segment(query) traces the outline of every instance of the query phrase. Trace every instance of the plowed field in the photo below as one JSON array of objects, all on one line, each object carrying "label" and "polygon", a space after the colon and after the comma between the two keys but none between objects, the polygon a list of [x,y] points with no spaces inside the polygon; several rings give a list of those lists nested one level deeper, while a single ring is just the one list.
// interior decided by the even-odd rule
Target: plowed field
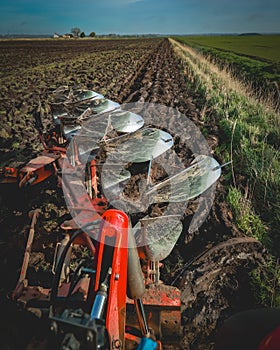
[{"label": "plowed field", "polygon": [[[81,41],[0,41],[1,88],[0,92],[1,106],[0,156],[2,165],[21,162],[29,159],[41,149],[37,136],[31,113],[40,99],[44,112],[44,121],[47,127],[51,122],[49,100],[51,91],[62,85],[77,86],[94,90],[119,103],[141,101],[158,103],[177,109],[200,127],[200,109],[194,102],[198,96],[192,96],[187,87],[187,78],[167,39],[141,40]],[[201,228],[195,234],[189,235],[187,229],[195,210],[195,203],[190,203],[185,213],[184,230],[172,254],[164,263],[162,278],[168,283],[172,283],[181,289],[183,306],[182,312],[183,332],[183,339],[178,345],[180,349],[212,349],[216,330],[223,320],[238,311],[256,306],[250,285],[249,272],[264,263],[267,258],[265,250],[256,240],[242,236],[231,221],[233,216],[224,199],[225,190],[222,176],[217,186],[215,202],[208,218]],[[50,270],[55,244],[61,236],[59,225],[64,221],[68,214],[60,192],[56,187],[55,181],[50,181],[46,184],[33,188],[28,192],[9,192],[2,190],[0,252],[0,278],[1,306],[0,349],[24,349],[34,334],[44,337],[44,327],[32,316],[16,310],[15,305],[7,300],[6,296],[14,287],[17,280],[26,238],[29,221],[26,213],[33,208],[40,207],[43,212],[39,223],[32,255],[30,279],[34,278],[39,279],[42,284],[50,284]],[[207,140],[214,153],[219,143],[219,136],[216,125],[209,125]],[[43,349],[43,342],[31,348]],[[169,123],[180,123],[181,121],[171,119]],[[189,150],[185,149],[185,156],[189,156]]]}]

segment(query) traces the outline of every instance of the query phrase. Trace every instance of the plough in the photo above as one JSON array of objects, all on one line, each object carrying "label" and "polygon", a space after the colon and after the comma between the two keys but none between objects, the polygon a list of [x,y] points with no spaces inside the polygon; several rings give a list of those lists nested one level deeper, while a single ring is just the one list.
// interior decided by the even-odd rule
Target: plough
[{"label": "plough", "polygon": [[[144,125],[144,120],[140,115],[124,110],[117,104],[92,91],[82,90],[72,90],[64,87],[55,91],[51,107],[54,127],[50,132],[45,133],[39,112],[35,112],[35,121],[44,149],[43,153],[20,168],[1,168],[1,183],[14,183],[18,187],[34,186],[52,176],[57,176],[59,186],[63,187],[65,199],[73,219],[64,222],[61,226],[65,237],[56,247],[53,269],[54,276],[51,288],[29,285],[26,276],[36,222],[41,212],[37,209],[31,213],[32,220],[19,280],[11,297],[27,309],[36,309],[38,314],[48,317],[52,334],[53,349],[159,349],[168,345],[178,344],[181,329],[180,302],[180,292],[177,288],[164,284],[160,278],[161,261],[169,255],[176,243],[182,230],[181,215],[171,214],[154,217],[147,215],[134,216],[140,207],[131,205],[123,195],[123,189],[132,176],[126,165],[137,164],[140,168],[145,162],[149,178],[153,160],[173,146],[173,139],[170,134],[160,129]],[[140,197],[147,207],[158,203],[181,202],[198,196],[214,183],[220,176],[220,166],[212,157],[201,155],[195,158],[191,166],[155,185],[149,180]],[[131,207],[134,219],[132,227]]]}]

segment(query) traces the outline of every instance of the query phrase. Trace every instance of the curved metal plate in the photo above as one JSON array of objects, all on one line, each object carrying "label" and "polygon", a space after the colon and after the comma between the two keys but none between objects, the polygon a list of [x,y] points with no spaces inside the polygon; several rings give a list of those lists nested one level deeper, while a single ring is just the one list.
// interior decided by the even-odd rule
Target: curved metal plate
[{"label": "curved metal plate", "polygon": [[133,227],[133,232],[138,246],[145,246],[145,251],[149,260],[159,261],[163,260],[170,254],[176,243],[182,231],[183,226],[178,216],[174,215],[164,216],[152,218],[146,217],[142,219]]},{"label": "curved metal plate", "polygon": [[[99,114],[109,112],[116,109],[120,107],[120,105],[116,102],[112,101],[108,99],[99,99],[97,104],[91,105],[86,107],[90,107],[92,111],[92,114]],[[97,102],[97,100],[93,100],[93,102]]]},{"label": "curved metal plate", "polygon": [[65,104],[63,103],[69,104],[78,103],[90,100],[94,98],[104,98],[104,96],[96,92],[91,90],[77,89],[73,89],[67,86],[63,86],[53,91],[53,97],[54,101],[52,101],[56,104]]},{"label": "curved metal plate", "polygon": [[[120,188],[119,188],[121,184],[124,185],[131,177],[131,175],[129,171],[125,169],[118,165],[117,166],[105,164],[105,168],[101,174],[102,178],[102,185],[104,193],[106,196],[106,191],[110,190],[110,196],[114,195],[117,196],[121,192]],[[106,174],[105,176],[103,175]]]},{"label": "curved metal plate", "polygon": [[99,143],[101,148],[102,147],[109,152],[109,158],[113,158],[124,163],[132,162],[133,163],[145,162],[157,157],[171,148],[173,144],[173,140],[172,136],[168,133],[158,129],[152,128],[145,128],[133,133],[123,136],[103,141]]},{"label": "curved metal plate", "polygon": [[144,124],[144,120],[141,116],[131,112],[127,111],[122,111],[121,109],[110,113],[111,122],[113,129],[114,129],[119,132],[127,133],[131,133],[136,131],[141,128]]},{"label": "curved metal plate", "polygon": [[[133,113],[120,110],[115,111],[111,113],[105,113],[102,117],[102,119],[99,118],[99,115],[91,114],[90,118],[94,124],[93,123],[94,130],[92,131],[92,135],[88,134],[90,139],[94,139],[97,133],[98,133],[97,139],[104,137],[107,132],[114,130],[123,133],[130,133],[135,131],[139,129],[144,125],[144,121],[142,117],[138,115]],[[70,140],[73,136],[78,134],[82,127],[82,121],[81,125],[77,124],[67,124],[63,126],[63,132],[66,138],[66,139]],[[96,131],[96,130],[100,129],[104,131],[103,135]],[[90,121],[88,124],[92,123]]]},{"label": "curved metal plate", "polygon": [[186,201],[196,197],[201,194],[217,181],[221,174],[221,168],[219,163],[212,157],[204,155],[199,155],[194,159],[194,164],[170,178],[158,184],[144,195],[149,196],[149,203],[176,202]]},{"label": "curved metal plate", "polygon": [[96,115],[112,111],[120,107],[121,106],[117,103],[107,99],[93,98],[89,102],[80,104],[75,106],[64,104],[52,104],[52,113],[55,124],[71,124],[69,125],[77,124],[81,124],[83,121],[88,120]]}]

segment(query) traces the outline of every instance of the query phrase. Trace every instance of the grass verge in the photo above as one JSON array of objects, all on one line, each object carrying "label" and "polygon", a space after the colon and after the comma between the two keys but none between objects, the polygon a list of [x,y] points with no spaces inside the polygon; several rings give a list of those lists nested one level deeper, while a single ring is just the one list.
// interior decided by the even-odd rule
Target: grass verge
[{"label": "grass verge", "polygon": [[[181,61],[188,79],[189,87],[201,110],[201,121],[204,131],[211,130],[214,126],[218,128],[219,143],[214,153],[224,162],[233,161],[232,178],[225,177],[228,188],[227,200],[232,209],[235,221],[240,230],[262,242],[275,259],[280,256],[280,158],[280,119],[278,114],[267,105],[255,99],[252,91],[243,83],[233,78],[230,71],[226,69],[221,69],[214,64],[194,49],[170,39],[177,56]],[[268,268],[270,274],[277,277],[277,283],[280,283],[280,272],[278,263],[276,271],[273,267],[277,265],[272,263]],[[252,273],[252,279],[260,288],[260,296],[263,290],[258,281],[258,270]]]},{"label": "grass verge", "polygon": [[229,66],[236,77],[246,82],[251,84],[251,89],[255,89],[255,96],[263,98],[265,97],[271,99],[275,107],[279,109],[280,89],[280,35],[266,35],[264,36],[201,36],[179,37],[175,39],[194,48],[213,62],[221,67]]}]

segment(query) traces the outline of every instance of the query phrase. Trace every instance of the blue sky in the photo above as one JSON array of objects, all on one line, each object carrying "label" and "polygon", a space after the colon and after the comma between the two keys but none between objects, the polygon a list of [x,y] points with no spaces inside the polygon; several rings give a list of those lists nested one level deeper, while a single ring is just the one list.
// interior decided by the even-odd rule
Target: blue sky
[{"label": "blue sky", "polygon": [[280,0],[154,0],[0,0],[0,34],[50,34],[57,32],[62,34],[70,31],[74,27],[78,27],[87,34],[94,30],[97,34],[113,33],[126,34],[148,33],[169,34],[231,33],[252,32],[280,32]]}]

